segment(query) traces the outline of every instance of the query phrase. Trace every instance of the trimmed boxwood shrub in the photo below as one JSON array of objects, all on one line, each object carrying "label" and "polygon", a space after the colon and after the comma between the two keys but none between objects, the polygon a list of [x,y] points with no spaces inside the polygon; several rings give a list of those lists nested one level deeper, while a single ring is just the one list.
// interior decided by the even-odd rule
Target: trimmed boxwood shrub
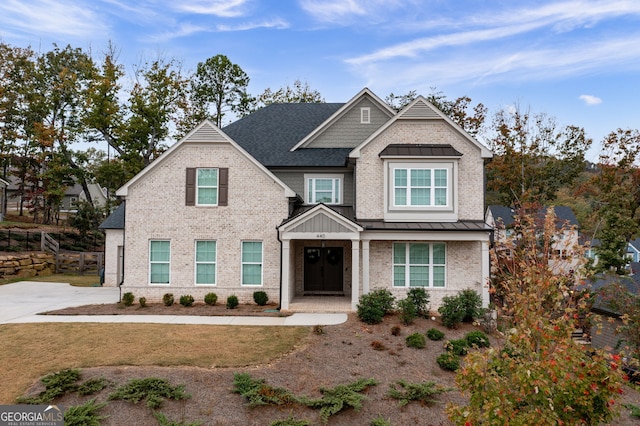
[{"label": "trimmed boxwood shrub", "polygon": [[215,293],[211,292],[209,293],[208,293],[204,296],[204,300],[206,304],[212,306],[216,304],[218,297]]},{"label": "trimmed boxwood shrub", "polygon": [[269,299],[267,293],[263,291],[255,291],[253,294],[253,299],[256,304],[260,306],[265,306],[267,303]]},{"label": "trimmed boxwood shrub", "polygon": [[421,349],[426,347],[426,339],[424,335],[420,333],[414,333],[412,334],[407,336],[406,339],[406,345],[409,347]]},{"label": "trimmed boxwood shrub", "polygon": [[239,304],[238,297],[234,295],[230,295],[227,299],[226,306],[227,309],[236,309]]},{"label": "trimmed boxwood shrub", "polygon": [[172,293],[168,293],[163,295],[163,302],[165,306],[172,306],[174,302],[174,297]]},{"label": "trimmed boxwood shrub", "polygon": [[445,347],[447,351],[459,356],[465,356],[468,352],[468,345],[466,339],[459,339],[455,340],[450,340],[446,343]]},{"label": "trimmed boxwood shrub", "polygon": [[480,348],[486,348],[490,346],[490,342],[488,336],[483,332],[479,330],[475,330],[470,332],[466,334],[465,339],[467,342],[468,346],[472,347],[474,346]]},{"label": "trimmed boxwood shrub", "polygon": [[395,298],[388,289],[376,289],[367,294],[360,295],[359,303],[357,306],[357,315],[360,320],[368,324],[376,324],[382,322],[383,317],[393,310]]},{"label": "trimmed boxwood shrub", "polygon": [[193,296],[191,295],[182,295],[179,300],[179,302],[182,306],[187,307],[191,307],[195,301]]},{"label": "trimmed boxwood shrub", "polygon": [[127,292],[122,295],[122,303],[126,306],[131,306],[134,302],[135,298],[132,292]]},{"label": "trimmed boxwood shrub", "polygon": [[432,328],[427,331],[426,335],[430,340],[437,341],[441,340],[444,338],[445,334],[441,331],[435,328]]},{"label": "trimmed boxwood shrub", "polygon": [[397,307],[399,314],[401,320],[403,324],[408,325],[412,324],[415,319],[418,315],[417,314],[417,309],[415,305],[411,299],[407,298],[406,299],[402,299],[397,302]]},{"label": "trimmed boxwood shrub", "polygon": [[459,357],[454,354],[450,352],[445,352],[437,357],[436,361],[440,367],[446,370],[451,371],[455,371],[459,369],[460,365],[460,361]]},{"label": "trimmed boxwood shrub", "polygon": [[139,303],[141,307],[146,307],[147,299],[144,297],[140,297],[139,299]]}]

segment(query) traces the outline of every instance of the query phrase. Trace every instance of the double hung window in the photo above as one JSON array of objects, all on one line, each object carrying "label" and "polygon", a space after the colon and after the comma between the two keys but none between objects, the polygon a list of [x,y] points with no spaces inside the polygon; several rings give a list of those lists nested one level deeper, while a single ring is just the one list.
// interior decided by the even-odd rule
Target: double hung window
[{"label": "double hung window", "polygon": [[331,204],[342,204],[342,177],[326,176],[328,177],[307,177],[306,181],[307,203],[312,204],[320,203]]},{"label": "double hung window", "polygon": [[195,270],[195,283],[199,284],[216,285],[216,268],[217,248],[216,241],[208,240],[200,240],[196,242],[195,263],[196,261]]},{"label": "double hung window", "polygon": [[446,269],[446,245],[443,243],[393,243],[393,287],[445,287]]},{"label": "double hung window", "polygon": [[170,284],[170,241],[166,240],[151,240],[149,248],[149,259],[150,263],[149,268],[150,284]]},{"label": "double hung window", "polygon": [[256,241],[242,241],[242,276],[241,281],[242,285],[258,286],[263,284],[262,283],[263,255],[262,242]]},{"label": "double hung window", "polygon": [[446,168],[439,169],[417,168],[393,168],[393,205],[397,207],[445,207],[449,205],[448,194],[449,183],[448,172]]}]

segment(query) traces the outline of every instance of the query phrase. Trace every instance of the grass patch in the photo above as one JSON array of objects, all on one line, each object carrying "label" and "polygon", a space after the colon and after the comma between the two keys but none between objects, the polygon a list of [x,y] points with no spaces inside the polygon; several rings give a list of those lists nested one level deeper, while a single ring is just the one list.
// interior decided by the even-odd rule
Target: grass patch
[{"label": "grass patch", "polygon": [[266,363],[292,350],[311,331],[306,327],[282,327],[143,324],[54,323],[35,324],[0,324],[0,365],[12,367],[0,369],[0,404],[13,404],[18,396],[23,395],[30,386],[42,377],[52,372],[66,369],[124,365],[147,366],[158,366],[237,367]]},{"label": "grass patch", "polygon": [[27,279],[23,278],[17,278],[6,280],[0,280],[0,285],[23,281],[46,282],[67,283],[73,286],[84,287],[92,287],[100,285],[100,277],[96,275],[61,274],[51,274],[53,275],[32,277]]}]

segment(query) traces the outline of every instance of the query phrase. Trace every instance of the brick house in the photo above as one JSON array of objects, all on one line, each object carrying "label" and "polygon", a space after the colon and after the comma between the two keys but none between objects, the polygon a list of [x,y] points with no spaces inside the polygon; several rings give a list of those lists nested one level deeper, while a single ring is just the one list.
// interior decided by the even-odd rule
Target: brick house
[{"label": "brick house", "polygon": [[190,294],[200,301],[207,292],[215,292],[221,301],[232,294],[249,303],[255,290],[262,290],[284,310],[294,310],[300,300],[343,300],[346,309],[355,309],[360,295],[376,288],[386,288],[401,299],[411,286],[423,286],[430,292],[432,309],[440,305],[441,298],[467,288],[476,290],[488,304],[489,248],[491,228],[484,223],[484,161],[493,154],[421,96],[397,113],[366,88],[346,103],[316,103],[272,104],[221,129],[205,120],[116,192],[125,202],[101,226],[106,231],[105,286],[122,285],[122,290],[157,301],[164,293]]}]

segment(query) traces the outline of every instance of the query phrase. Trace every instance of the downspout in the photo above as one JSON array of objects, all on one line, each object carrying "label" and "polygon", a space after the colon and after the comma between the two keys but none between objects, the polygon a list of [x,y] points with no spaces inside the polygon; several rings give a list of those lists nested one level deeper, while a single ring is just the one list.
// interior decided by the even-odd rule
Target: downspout
[{"label": "downspout", "polygon": [[123,203],[125,203],[125,208],[123,216],[123,223],[124,221],[123,230],[123,234],[122,265],[122,270],[121,279],[118,284],[119,292],[119,302],[123,301],[122,300],[122,286],[124,282],[125,272],[125,257],[126,247],[125,243],[126,237],[126,200],[123,200]]},{"label": "downspout", "polygon": [[277,240],[279,241],[280,245],[280,267],[281,267],[279,291],[279,304],[276,308],[277,312],[281,310],[281,304],[283,288],[283,283],[282,279],[283,275],[283,243],[281,239],[280,239],[278,226],[276,226]]}]

